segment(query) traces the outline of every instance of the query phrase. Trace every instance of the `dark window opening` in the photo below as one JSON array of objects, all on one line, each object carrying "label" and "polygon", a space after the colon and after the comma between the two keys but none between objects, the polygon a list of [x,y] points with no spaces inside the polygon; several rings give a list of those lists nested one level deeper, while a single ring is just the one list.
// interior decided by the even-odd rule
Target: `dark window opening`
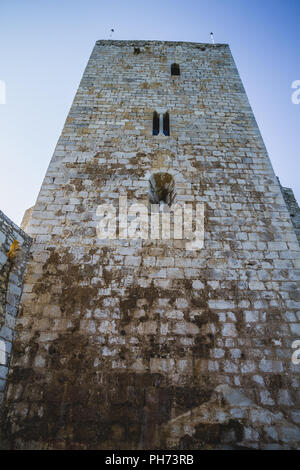
[{"label": "dark window opening", "polygon": [[159,133],[159,116],[157,112],[155,111],[153,114],[153,135],[158,135]]},{"label": "dark window opening", "polygon": [[159,204],[162,202],[170,206],[171,206],[174,200],[175,196],[175,190],[174,179],[170,174],[166,173],[156,173],[151,176],[149,182],[149,200],[151,204]]},{"label": "dark window opening", "polygon": [[170,134],[170,123],[169,114],[167,111],[163,116],[163,131],[164,135],[169,136]]},{"label": "dark window opening", "polygon": [[180,68],[179,64],[175,63],[174,62],[171,66],[171,75],[174,76],[179,76],[180,74]]}]

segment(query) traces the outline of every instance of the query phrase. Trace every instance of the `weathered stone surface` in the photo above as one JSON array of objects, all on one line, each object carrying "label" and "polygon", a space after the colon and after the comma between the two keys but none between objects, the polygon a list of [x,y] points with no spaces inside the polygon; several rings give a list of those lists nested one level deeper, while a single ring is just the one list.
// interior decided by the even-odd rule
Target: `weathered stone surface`
[{"label": "weathered stone surface", "polygon": [[[297,338],[300,249],[289,214],[228,46],[174,42],[142,41],[98,41],[92,53],[56,148],[26,230],[34,239],[24,287],[11,368],[8,378],[2,433],[11,448],[71,449],[240,448],[298,448],[299,440],[298,425],[300,366],[291,367],[292,343]],[[98,204],[117,205],[119,194],[127,195],[129,202],[149,201],[149,180],[154,173],[168,173],[174,181],[172,188],[178,200],[205,203],[204,248],[193,251],[185,249],[185,240],[99,240],[96,233]],[[170,136],[152,134],[153,111],[170,115]],[[171,63],[180,64],[181,76],[170,76]]]},{"label": "weathered stone surface", "polygon": [[16,319],[23,285],[23,280],[26,264],[28,260],[31,241],[30,237],[26,234],[7,217],[0,211],[0,405],[3,399],[3,395],[8,368]]},{"label": "weathered stone surface", "polygon": [[284,200],[288,209],[295,231],[299,243],[300,245],[300,209],[293,192],[291,188],[282,187],[280,184],[281,191],[284,198]]}]

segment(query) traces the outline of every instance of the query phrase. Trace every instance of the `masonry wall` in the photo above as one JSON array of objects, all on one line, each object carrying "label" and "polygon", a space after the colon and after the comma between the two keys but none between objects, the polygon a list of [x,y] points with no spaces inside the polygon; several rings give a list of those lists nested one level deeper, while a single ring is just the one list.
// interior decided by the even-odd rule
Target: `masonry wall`
[{"label": "masonry wall", "polygon": [[298,241],[300,245],[300,209],[296,199],[293,192],[291,188],[281,187],[281,191],[285,201],[287,207],[290,214],[291,220],[295,230],[296,236],[298,240]]},{"label": "masonry wall", "polygon": [[[0,211],[0,404],[2,403],[9,364],[15,327],[22,288],[24,273],[28,259],[29,251],[31,240],[24,232]],[[14,243],[15,249],[11,248]]]},{"label": "masonry wall", "polygon": [[[6,401],[5,435],[12,448],[135,449],[297,448],[300,442],[299,425],[299,366],[292,364],[292,342],[300,337],[300,307],[299,290],[300,250],[288,212],[228,46],[190,43],[148,41],[98,41],[92,53],[46,175],[29,223],[28,232],[34,239],[25,284]],[[110,203],[117,207],[119,195],[127,195],[129,202],[149,202],[149,178],[156,172],[166,172],[174,178],[177,201],[205,203],[205,246],[199,251],[186,250],[186,240],[98,240],[96,229],[99,219],[96,213],[98,205]],[[155,110],[159,113],[170,112],[171,136],[152,136],[152,117]],[[181,76],[171,77],[170,67],[173,62],[180,64]]]}]

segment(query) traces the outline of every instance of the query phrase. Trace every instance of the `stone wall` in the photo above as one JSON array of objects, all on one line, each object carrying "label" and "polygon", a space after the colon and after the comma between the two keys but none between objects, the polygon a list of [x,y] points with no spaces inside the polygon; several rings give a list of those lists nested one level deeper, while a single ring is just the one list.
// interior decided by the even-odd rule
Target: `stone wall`
[{"label": "stone wall", "polygon": [[30,237],[28,236],[17,226],[0,211],[0,403],[2,402],[10,358],[14,333],[18,312],[19,303],[22,290],[23,278],[26,265],[28,258],[31,241]]},{"label": "stone wall", "polygon": [[295,197],[292,189],[280,186],[286,205],[290,214],[291,220],[294,227],[295,231],[299,244],[300,244],[300,208]]},{"label": "stone wall", "polygon": [[[292,342],[300,337],[300,305],[299,292],[300,250],[289,214],[229,48],[225,45],[148,41],[98,41],[92,53],[46,175],[27,229],[34,240],[23,293],[11,371],[6,395],[4,429],[11,448],[32,449],[107,449],[292,448],[299,447],[300,367],[292,363]],[[101,203],[117,207],[119,195],[127,195],[129,202],[149,202],[149,180],[156,181],[154,173],[167,173],[172,195],[180,202],[204,204],[204,247],[198,250],[186,249],[186,240],[120,239],[102,240],[97,237],[97,208]],[[170,136],[152,134],[153,111],[161,116],[168,111],[170,116]],[[180,76],[170,76],[171,63],[180,64]]]},{"label": "stone wall", "polygon": [[31,215],[32,215],[33,207],[29,207],[25,212],[20,226],[23,231],[25,232],[27,231],[27,227],[30,221]]}]

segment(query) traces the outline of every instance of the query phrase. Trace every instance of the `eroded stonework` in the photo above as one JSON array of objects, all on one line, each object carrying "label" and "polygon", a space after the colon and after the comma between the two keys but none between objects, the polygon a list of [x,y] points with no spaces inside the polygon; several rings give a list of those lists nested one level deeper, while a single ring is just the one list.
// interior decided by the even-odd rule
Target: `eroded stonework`
[{"label": "eroded stonework", "polygon": [[15,327],[18,313],[18,309],[23,285],[23,278],[26,266],[29,256],[29,251],[31,243],[31,238],[27,235],[7,217],[0,210],[0,405],[2,402],[5,388],[6,378],[9,366]]},{"label": "eroded stonework", "polygon": [[299,243],[300,245],[300,209],[293,192],[292,189],[284,187],[281,186],[281,191],[285,201],[288,210],[290,214],[291,220]]},{"label": "eroded stonework", "polygon": [[[27,229],[34,242],[27,271],[6,398],[6,413],[2,433],[9,447],[23,449],[137,449],[298,448],[300,443],[299,379],[300,367],[292,363],[292,342],[300,337],[300,300],[299,296],[300,250],[289,214],[228,46],[177,42],[139,41],[98,41],[92,53],[46,175]],[[149,180],[155,172],[172,175],[177,201],[205,203],[205,241],[202,250],[186,250],[185,240],[98,240],[96,230],[98,219],[96,212],[99,203],[117,206],[119,195],[127,195],[129,202],[149,202]],[[170,136],[152,134],[153,111],[170,115]],[[180,76],[170,76],[171,63],[180,64]]]}]

